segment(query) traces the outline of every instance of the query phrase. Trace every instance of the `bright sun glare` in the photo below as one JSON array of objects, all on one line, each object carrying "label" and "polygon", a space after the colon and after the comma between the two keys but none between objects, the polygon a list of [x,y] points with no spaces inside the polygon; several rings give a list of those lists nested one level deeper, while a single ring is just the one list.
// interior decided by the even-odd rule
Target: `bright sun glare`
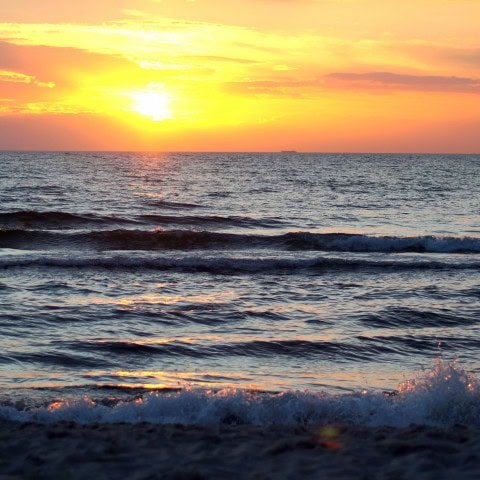
[{"label": "bright sun glare", "polygon": [[144,91],[131,94],[131,97],[135,102],[131,109],[131,110],[148,117],[155,121],[160,121],[172,118],[172,113],[169,107],[169,98],[165,93],[156,91]]}]

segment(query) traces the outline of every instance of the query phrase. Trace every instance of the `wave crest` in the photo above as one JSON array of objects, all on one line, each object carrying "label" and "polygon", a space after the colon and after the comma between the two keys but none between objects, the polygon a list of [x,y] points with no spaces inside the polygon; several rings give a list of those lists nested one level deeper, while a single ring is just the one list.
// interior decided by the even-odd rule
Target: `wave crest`
[{"label": "wave crest", "polygon": [[83,233],[35,230],[18,228],[14,229],[0,229],[0,248],[25,248],[36,249],[51,246],[57,248],[61,247],[92,248],[103,250],[142,250],[146,251],[206,249],[270,249],[284,251],[313,251],[367,253],[373,252],[384,253],[480,253],[480,238],[472,237],[446,237],[424,236],[405,237],[387,236],[371,236],[358,234],[295,232],[277,235],[266,235],[179,229],[171,230],[146,230],[130,229],[96,230]]},{"label": "wave crest", "polygon": [[416,379],[401,384],[398,391],[386,393],[365,391],[339,395],[323,393],[291,391],[278,394],[231,389],[217,391],[201,389],[187,389],[169,393],[154,392],[130,401],[108,402],[98,402],[88,399],[73,401],[56,401],[45,407],[22,411],[7,405],[0,407],[0,418],[11,420],[43,422],[66,420],[82,423],[105,422],[146,422],[168,424],[174,423],[187,424],[216,424],[227,423],[265,425],[275,424],[292,425],[310,425],[334,423],[373,426],[406,426],[412,424],[421,424],[446,427],[460,424],[480,428],[480,381],[458,366],[456,362],[446,363],[438,359],[431,371]]},{"label": "wave crest", "polygon": [[383,259],[327,257],[320,256],[312,258],[301,259],[277,258],[225,257],[218,256],[214,258],[199,256],[173,257],[159,258],[148,256],[127,255],[123,254],[109,256],[97,255],[77,255],[71,254],[63,256],[54,255],[16,255],[11,250],[9,255],[0,256],[0,268],[28,267],[77,268],[133,269],[150,269],[162,271],[173,270],[192,273],[199,272],[219,274],[246,273],[283,273],[287,274],[304,273],[309,271],[314,272],[366,269],[400,271],[407,270],[442,270],[446,269],[463,270],[480,270],[480,260],[453,261],[444,261],[428,259],[409,259],[395,258]]}]

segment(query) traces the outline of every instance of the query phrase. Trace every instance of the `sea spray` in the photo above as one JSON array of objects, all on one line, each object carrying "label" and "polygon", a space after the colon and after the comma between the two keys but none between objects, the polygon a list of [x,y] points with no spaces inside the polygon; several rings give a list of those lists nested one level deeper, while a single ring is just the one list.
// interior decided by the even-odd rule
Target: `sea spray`
[{"label": "sea spray", "polygon": [[7,404],[0,407],[0,419],[46,423],[58,421],[72,421],[80,423],[145,422],[165,424],[221,424],[286,425],[321,425],[334,423],[369,426],[391,426],[400,427],[416,424],[449,427],[457,424],[472,427],[480,427],[480,399],[479,380],[461,368],[456,360],[448,363],[437,359],[432,369],[414,379],[403,382],[397,391],[387,392],[364,391],[338,395],[307,391],[291,391],[280,393],[272,393],[235,389],[212,390],[195,388],[166,393],[155,392],[127,401],[109,402],[114,406],[108,406],[103,402],[86,399],[71,401],[55,401],[44,407],[21,410]]}]

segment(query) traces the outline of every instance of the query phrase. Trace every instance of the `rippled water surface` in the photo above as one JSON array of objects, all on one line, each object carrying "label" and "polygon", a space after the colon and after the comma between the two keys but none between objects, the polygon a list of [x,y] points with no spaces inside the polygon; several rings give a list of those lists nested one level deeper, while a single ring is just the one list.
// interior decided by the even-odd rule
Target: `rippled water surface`
[{"label": "rippled water surface", "polygon": [[429,155],[225,154],[54,153],[2,152],[0,156],[0,386],[3,398],[123,396],[158,388],[227,387],[274,392],[301,390],[336,393],[367,389],[392,391],[412,372],[432,365],[434,357],[458,358],[466,369],[474,374],[479,371],[480,269],[480,156]]}]

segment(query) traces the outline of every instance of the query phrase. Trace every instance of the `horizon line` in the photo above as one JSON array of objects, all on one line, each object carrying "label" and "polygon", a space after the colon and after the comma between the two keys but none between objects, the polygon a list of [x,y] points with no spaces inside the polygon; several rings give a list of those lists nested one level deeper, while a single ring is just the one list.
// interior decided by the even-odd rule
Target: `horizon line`
[{"label": "horizon line", "polygon": [[294,155],[298,154],[347,155],[363,155],[367,154],[374,155],[480,155],[480,152],[433,151],[429,152],[401,151],[330,151],[304,150],[131,150],[87,149],[4,149],[0,148],[0,153],[61,153],[132,153],[191,154],[207,153],[218,154],[236,153],[277,154]]}]

